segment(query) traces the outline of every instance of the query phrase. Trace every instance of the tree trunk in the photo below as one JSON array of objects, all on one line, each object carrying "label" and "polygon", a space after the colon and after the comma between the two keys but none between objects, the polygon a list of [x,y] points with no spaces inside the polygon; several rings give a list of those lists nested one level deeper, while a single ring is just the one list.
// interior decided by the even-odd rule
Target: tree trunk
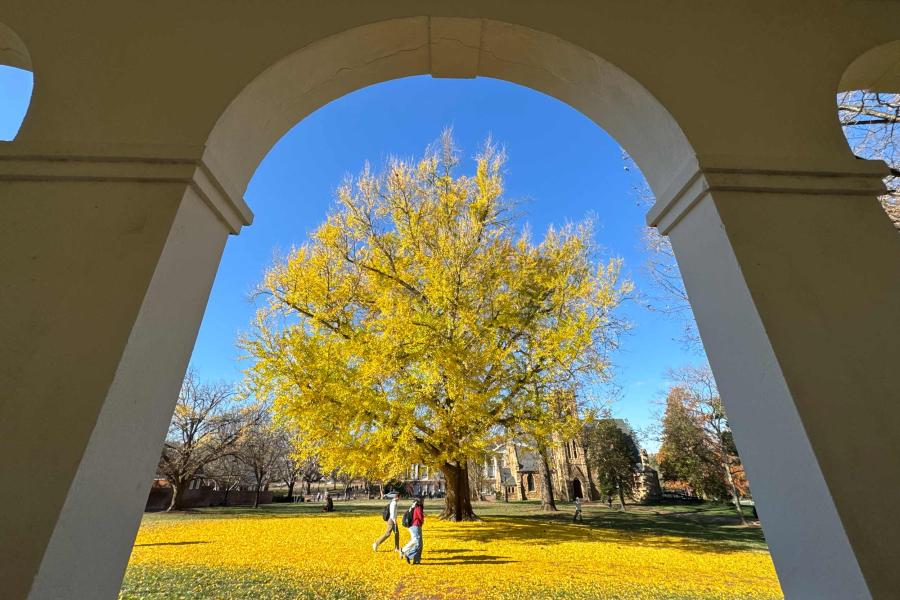
[{"label": "tree trunk", "polygon": [[258,485],[257,484],[254,496],[254,502],[253,507],[254,509],[259,507],[259,504],[260,486]]},{"label": "tree trunk", "polygon": [[731,460],[726,449],[724,447],[721,449],[723,458],[723,465],[725,472],[726,478],[732,498],[735,509],[740,519],[741,524],[746,526],[747,522],[742,509],[738,492],[731,471]]},{"label": "tree trunk", "polygon": [[618,486],[618,494],[620,502],[621,508],[623,512],[627,510],[625,504],[624,494],[622,486]]},{"label": "tree trunk", "polygon": [[468,469],[466,463],[452,463],[448,462],[440,467],[446,482],[445,508],[439,517],[444,520],[461,521],[477,520],[471,505],[471,495],[469,489]]},{"label": "tree trunk", "polygon": [[293,494],[294,490],[295,482],[294,480],[291,480],[288,485],[288,495],[287,493],[288,502],[293,502]]},{"label": "tree trunk", "polygon": [[542,480],[541,499],[541,511],[557,511],[554,496],[551,471],[549,465],[546,449],[539,450],[540,460],[540,467]]},{"label": "tree trunk", "polygon": [[167,512],[174,510],[182,510],[184,505],[184,494],[188,487],[189,483],[190,482],[177,480],[171,482],[173,493]]},{"label": "tree trunk", "polygon": [[306,480],[306,494],[308,497],[311,493],[311,480]]}]

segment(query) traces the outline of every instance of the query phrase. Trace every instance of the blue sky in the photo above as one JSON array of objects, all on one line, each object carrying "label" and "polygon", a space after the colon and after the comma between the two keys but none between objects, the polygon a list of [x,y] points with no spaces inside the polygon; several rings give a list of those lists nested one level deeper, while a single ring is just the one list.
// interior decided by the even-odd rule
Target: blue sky
[{"label": "blue sky", "polygon": [[[506,183],[508,196],[521,200],[535,239],[550,225],[594,215],[597,240],[607,255],[623,257],[626,273],[641,291],[648,289],[641,238],[645,208],[638,205],[633,189],[641,180],[638,172],[625,170],[620,145],[600,128],[568,105],[529,89],[492,79],[453,80],[413,77],[380,84],[354,92],[331,103],[301,121],[274,146],[253,177],[245,196],[256,216],[253,225],[229,239],[192,357],[192,365],[203,378],[238,381],[243,367],[235,343],[237,332],[247,329],[255,309],[248,297],[276,253],[301,244],[323,219],[332,202],[333,191],[347,174],[356,174],[367,160],[379,168],[389,156],[415,158],[449,125],[465,157],[474,156],[488,134],[507,151]],[[622,315],[634,325],[616,356],[616,380],[624,393],[612,410],[641,430],[651,423],[659,409],[656,403],[665,390],[665,370],[698,361],[700,357],[685,351],[677,340],[681,333],[681,324],[632,302],[622,307]],[[0,66],[0,139],[11,139],[21,121],[31,89],[30,73]],[[647,439],[644,444],[653,450],[657,443]]]}]

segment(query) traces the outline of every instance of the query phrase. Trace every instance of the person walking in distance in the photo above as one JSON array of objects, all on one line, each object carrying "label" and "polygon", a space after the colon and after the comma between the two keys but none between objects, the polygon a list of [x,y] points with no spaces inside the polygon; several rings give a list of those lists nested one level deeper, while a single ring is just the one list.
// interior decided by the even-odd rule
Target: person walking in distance
[{"label": "person walking in distance", "polygon": [[582,501],[580,497],[576,497],[574,502],[575,506],[575,512],[573,516],[573,523],[577,521],[583,522],[582,511]]},{"label": "person walking in distance", "polygon": [[394,536],[394,550],[399,552],[400,548],[399,543],[399,530],[397,522],[396,507],[398,498],[394,496],[384,510],[382,515],[386,523],[386,531],[372,544],[373,552],[376,552],[378,548],[393,532]]},{"label": "person walking in distance", "polygon": [[405,558],[408,563],[419,564],[421,560],[423,546],[422,529],[424,522],[424,503],[422,498],[418,496],[404,515],[403,521],[403,525],[409,528],[411,538],[401,551],[401,555]]}]

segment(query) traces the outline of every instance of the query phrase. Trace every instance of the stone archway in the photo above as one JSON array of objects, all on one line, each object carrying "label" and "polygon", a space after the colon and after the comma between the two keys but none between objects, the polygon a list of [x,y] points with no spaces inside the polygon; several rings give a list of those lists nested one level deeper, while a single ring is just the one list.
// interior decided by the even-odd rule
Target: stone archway
[{"label": "stone archway", "polygon": [[[140,507],[225,240],[253,218],[241,195],[247,180],[272,143],[294,122],[340,94],[389,78],[422,73],[451,77],[495,76],[554,95],[599,122],[633,154],[659,198],[648,220],[670,237],[750,476],[784,592],[805,597],[888,597],[900,583],[890,561],[899,525],[871,520],[870,514],[890,514],[895,482],[861,510],[857,492],[884,486],[883,471],[897,470],[900,406],[888,377],[900,354],[897,267],[900,256],[895,234],[875,201],[884,167],[851,158],[834,119],[831,90],[860,49],[895,39],[895,25],[860,8],[818,12],[773,2],[764,9],[584,4],[563,11],[553,3],[523,5],[494,0],[410,3],[392,0],[355,9],[288,3],[265,9],[235,4],[213,9],[201,2],[182,5],[174,28],[171,15],[146,10],[138,21],[117,10],[64,6],[42,11],[29,1],[12,0],[7,14],[38,69],[32,109],[15,143],[0,146],[0,183],[11,230],[0,239],[0,254],[7,258],[0,299],[4,321],[0,388],[13,391],[0,420],[0,441],[9,479],[31,485],[33,500],[24,510],[10,499],[0,507],[4,527],[0,571],[12,597],[114,597],[140,515]],[[787,96],[808,109],[773,123],[769,107]],[[789,45],[791,22],[814,34]],[[72,30],[93,43],[72,44]]]},{"label": "stone archway", "polygon": [[[448,78],[490,77],[520,84],[564,101],[585,114],[619,141],[641,167],[650,184],[660,194],[678,171],[693,160],[695,153],[675,119],[643,85],[610,62],[560,38],[538,30],[494,20],[476,18],[416,17],[372,23],[331,36],[281,59],[248,84],[220,116],[207,141],[207,156],[217,172],[225,172],[238,193],[243,190],[267,150],[299,120],[332,100],[361,87],[400,77],[425,74]],[[299,72],[307,74],[302,80],[292,75]]]},{"label": "stone archway", "polygon": [[583,488],[581,482],[578,478],[575,478],[572,483],[573,489],[573,499],[583,499],[584,497]]}]

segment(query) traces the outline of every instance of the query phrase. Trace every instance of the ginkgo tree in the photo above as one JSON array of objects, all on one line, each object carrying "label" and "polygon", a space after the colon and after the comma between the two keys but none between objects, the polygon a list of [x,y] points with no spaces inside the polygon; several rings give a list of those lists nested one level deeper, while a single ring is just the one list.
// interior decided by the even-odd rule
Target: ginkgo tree
[{"label": "ginkgo tree", "polygon": [[247,384],[297,431],[300,448],[316,455],[324,467],[386,480],[403,472],[413,462],[441,469],[447,488],[443,517],[454,521],[475,518],[470,503],[468,462],[486,452],[501,436],[530,420],[544,420],[545,402],[533,392],[536,385],[563,379],[569,374],[605,374],[618,325],[614,312],[631,286],[620,278],[620,260],[597,261],[590,223],[550,228],[542,241],[534,244],[503,193],[503,154],[488,142],[476,160],[474,175],[456,175],[461,160],[448,132],[417,161],[390,160],[383,173],[366,170],[337,189],[335,208],[305,244],[272,264],[260,286],[262,304],[251,331],[240,342],[253,364],[247,370]]}]

